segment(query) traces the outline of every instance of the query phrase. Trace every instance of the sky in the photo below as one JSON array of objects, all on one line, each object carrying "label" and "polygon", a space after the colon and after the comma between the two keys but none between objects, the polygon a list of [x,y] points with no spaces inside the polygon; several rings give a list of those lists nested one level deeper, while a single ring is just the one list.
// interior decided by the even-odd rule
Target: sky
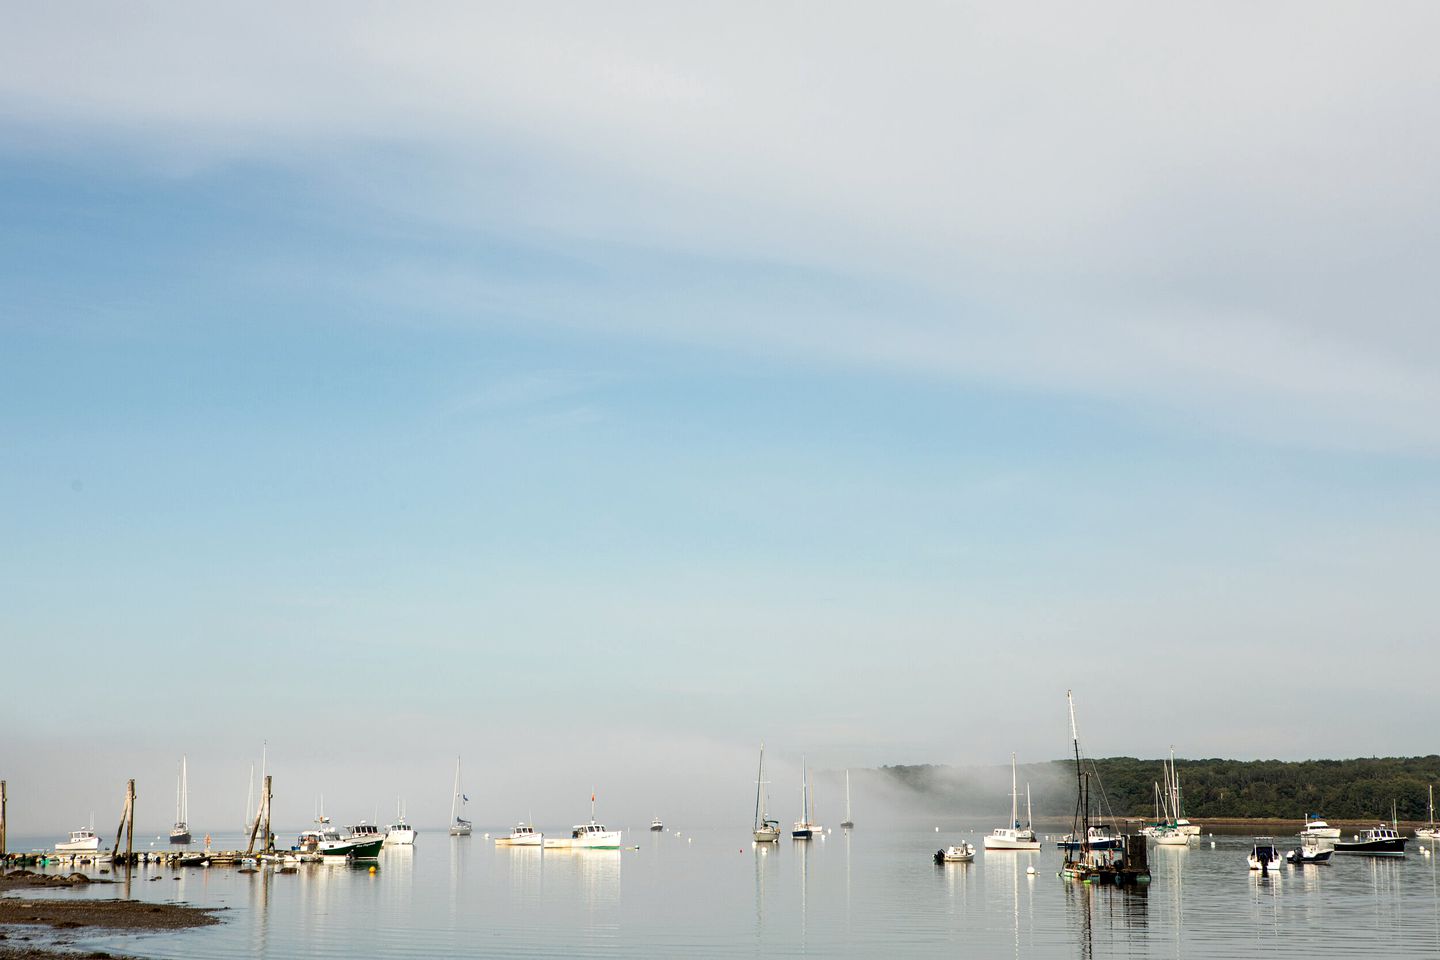
[{"label": "sky", "polygon": [[583,820],[593,788],[602,819],[749,821],[758,743],[767,741],[776,800],[796,807],[802,761],[834,798],[840,769],[927,762],[982,766],[1066,757],[1070,688],[1090,755],[1288,758],[1431,754],[1438,704],[1424,673],[1435,626],[1440,330],[1434,321],[1440,236],[1440,75],[1430,48],[1440,11],[1430,3],[990,4],[233,3],[0,3],[0,661],[0,777],[9,780],[12,832],[56,832],[117,815],[127,777],[139,779],[144,830],[168,824],[179,757],[189,756],[192,822],[239,822],[250,765],[268,740],[281,820],[303,823],[321,795],[338,820],[388,814],[403,795],[413,821],[444,824],[458,755],[476,822]]}]

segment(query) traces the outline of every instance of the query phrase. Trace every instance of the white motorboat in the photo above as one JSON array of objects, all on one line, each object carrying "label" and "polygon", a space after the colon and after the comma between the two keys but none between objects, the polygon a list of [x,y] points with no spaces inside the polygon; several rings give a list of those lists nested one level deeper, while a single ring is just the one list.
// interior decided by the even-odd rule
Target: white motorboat
[{"label": "white motorboat", "polygon": [[170,844],[179,846],[189,844],[192,838],[188,823],[188,758],[182,754],[182,762],[177,781],[177,798],[176,819],[169,836]]},{"label": "white motorboat", "polygon": [[1271,837],[1257,837],[1247,858],[1249,869],[1264,872],[1276,870],[1283,864],[1284,859]]},{"label": "white motorboat", "polygon": [[792,839],[801,840],[809,840],[818,835],[823,835],[824,828],[815,822],[813,799],[808,783],[808,766],[802,756],[802,805],[801,818],[794,822],[792,830]]},{"label": "white motorboat", "polygon": [[472,836],[472,822],[462,816],[464,805],[468,802],[468,798],[461,789],[460,772],[460,758],[457,756],[452,802],[452,812],[449,835],[453,837]]},{"label": "white motorboat", "polygon": [[760,750],[759,770],[757,774],[756,803],[752,833],[754,841],[764,843],[777,842],[781,833],[779,821],[767,818],[766,805],[767,795],[763,788],[769,783],[763,780],[764,768],[763,764],[764,746],[763,741]]},{"label": "white motorboat", "polygon": [[384,836],[384,846],[396,846],[413,845],[417,835],[416,829],[407,821],[402,804],[397,801],[397,816],[394,823],[387,825]]},{"label": "white motorboat", "polygon": [[536,831],[530,823],[520,823],[515,826],[507,836],[496,836],[495,841],[496,845],[509,846],[543,846],[543,834]]},{"label": "white motorboat", "polygon": [[956,845],[951,845],[941,850],[937,850],[934,858],[936,863],[972,862],[977,849],[967,841]]},{"label": "white motorboat", "polygon": [[93,831],[93,823],[91,828],[69,832],[69,839],[56,844],[55,851],[61,853],[93,853],[99,850],[100,840],[98,835]]},{"label": "white motorboat", "polygon": [[657,816],[652,819],[650,827],[651,831],[659,832],[664,830],[664,825],[662,820]]},{"label": "white motorboat", "polygon": [[1310,864],[1327,864],[1334,851],[1333,847],[1318,838],[1310,837],[1304,837],[1301,841],[1301,847],[1286,854],[1286,860],[1291,863],[1299,865]]},{"label": "white motorboat", "polygon": [[1012,806],[1010,822],[1012,826],[996,828],[982,839],[985,850],[1041,850],[1041,844],[1030,825],[1029,790],[1027,783],[1027,821],[1023,828],[1018,817],[1018,785],[1015,754],[1012,753]]},{"label": "white motorboat", "polygon": [[1328,839],[1332,840],[1339,839],[1341,832],[1340,828],[1331,826],[1317,815],[1306,813],[1304,826],[1298,835],[1303,838]]},{"label": "white motorboat", "polygon": [[541,842],[544,849],[620,849],[623,831],[612,831],[595,819],[595,810],[596,794],[592,789],[591,806],[591,818],[588,823],[575,825],[569,838],[546,838]]}]

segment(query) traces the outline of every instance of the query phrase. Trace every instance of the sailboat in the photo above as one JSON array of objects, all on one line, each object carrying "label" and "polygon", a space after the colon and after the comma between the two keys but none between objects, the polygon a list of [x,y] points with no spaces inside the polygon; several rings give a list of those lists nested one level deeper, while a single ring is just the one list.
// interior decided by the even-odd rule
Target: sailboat
[{"label": "sailboat", "polygon": [[1171,807],[1174,818],[1173,826],[1178,833],[1186,837],[1199,835],[1201,831],[1200,826],[1192,823],[1184,817],[1181,791],[1175,763],[1174,749],[1172,745],[1170,759],[1170,781],[1172,793],[1172,803]]},{"label": "sailboat", "polygon": [[818,834],[823,835],[823,827],[814,822],[813,800],[808,783],[808,767],[802,757],[802,809],[801,818],[794,823],[792,831],[792,839],[799,839],[808,840]]},{"label": "sailboat", "polygon": [[844,830],[853,829],[854,823],[851,815],[850,792],[850,773],[848,769],[846,771],[846,808],[845,818],[840,825]]},{"label": "sailboat", "polygon": [[452,813],[449,831],[450,836],[472,836],[472,822],[460,815],[463,811],[463,805],[468,802],[468,797],[462,793],[460,781],[460,759],[457,755],[457,759],[452,800]]},{"label": "sailboat", "polygon": [[[1127,838],[1110,836],[1106,828],[1091,819],[1090,774],[1083,771],[1076,724],[1072,692],[1066,691],[1077,777],[1077,799],[1070,838],[1073,842],[1060,844],[1064,855],[1061,876],[1088,882],[1099,880],[1106,882],[1147,882],[1150,878],[1144,842],[1138,837],[1132,863]],[[1104,794],[1102,788],[1101,797],[1103,805]]]},{"label": "sailboat", "polygon": [[[257,822],[255,814],[256,809],[254,801],[254,766],[252,761],[250,772],[250,781],[244,823],[244,835],[249,836],[255,831]],[[262,746],[261,783],[263,784],[267,770],[268,752],[268,741],[263,741]]]},{"label": "sailboat", "polygon": [[760,746],[760,756],[756,784],[757,788],[753,830],[753,837],[756,842],[777,842],[780,835],[780,821],[769,819],[766,814],[766,794],[764,787],[768,782],[763,780],[764,770],[764,746],[763,741]]},{"label": "sailboat", "polygon": [[187,758],[182,755],[182,762],[177,782],[177,797],[176,820],[169,836],[170,843],[174,845],[185,845],[191,842],[191,833],[188,826],[188,781]]},{"label": "sailboat", "polygon": [[991,834],[985,836],[983,842],[984,848],[988,850],[1041,850],[1041,843],[1036,837],[1029,820],[1029,800],[1027,783],[1027,822],[1023,828],[1018,817],[1018,781],[1016,773],[1016,757],[1012,752],[1012,806],[1009,826],[994,829]]},{"label": "sailboat", "polygon": [[1440,832],[1437,828],[1434,816],[1433,784],[1429,788],[1428,819],[1428,825],[1416,829],[1414,833],[1417,838],[1434,841],[1440,840]]}]

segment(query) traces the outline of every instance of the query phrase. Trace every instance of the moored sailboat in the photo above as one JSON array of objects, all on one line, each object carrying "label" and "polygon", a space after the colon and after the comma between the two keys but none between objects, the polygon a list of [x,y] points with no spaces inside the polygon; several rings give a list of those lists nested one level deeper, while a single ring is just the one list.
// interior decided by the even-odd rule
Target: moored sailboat
[{"label": "moored sailboat", "polygon": [[853,829],[854,825],[851,813],[850,792],[850,772],[848,768],[846,771],[846,795],[845,818],[840,825],[845,830]]},{"label": "moored sailboat", "polygon": [[460,771],[460,759],[457,755],[452,801],[452,807],[451,822],[449,828],[449,835],[453,837],[472,836],[472,822],[461,815],[468,798],[461,789]]},{"label": "moored sailboat", "polygon": [[823,835],[823,828],[815,822],[813,798],[808,781],[808,767],[802,757],[802,806],[801,817],[794,823],[792,831],[792,838],[799,840],[808,840],[818,835]]},{"label": "moored sailboat", "polygon": [[1018,785],[1015,754],[1012,752],[1012,806],[1009,826],[996,828],[982,840],[985,850],[1008,850],[1031,851],[1041,849],[1041,844],[1031,826],[1029,806],[1029,789],[1027,783],[1027,821],[1023,828],[1018,817]]},{"label": "moored sailboat", "polygon": [[1097,831],[1099,824],[1092,823],[1090,813],[1091,807],[1090,774],[1083,771],[1072,693],[1066,691],[1077,777],[1077,797],[1071,835],[1077,842],[1072,845],[1061,845],[1064,852],[1061,876],[1086,882],[1098,881],[1118,883],[1148,882],[1150,878],[1144,836],[1122,836],[1114,838],[1120,842],[1095,846],[1091,841],[1098,838],[1110,839],[1110,835],[1103,830]]},{"label": "moored sailboat", "polygon": [[764,780],[764,746],[763,741],[760,746],[759,768],[756,781],[757,791],[752,835],[755,842],[777,842],[780,835],[780,824],[778,820],[768,819],[766,812],[766,793],[764,789],[768,782]]},{"label": "moored sailboat", "polygon": [[1440,840],[1440,833],[1435,822],[1434,813],[1433,784],[1429,788],[1428,815],[1428,824],[1415,830],[1415,838],[1432,841]]},{"label": "moored sailboat", "polygon": [[188,825],[188,770],[187,757],[182,755],[182,762],[177,781],[177,796],[176,819],[169,836],[170,843],[174,845],[185,845],[190,843],[192,838]]}]

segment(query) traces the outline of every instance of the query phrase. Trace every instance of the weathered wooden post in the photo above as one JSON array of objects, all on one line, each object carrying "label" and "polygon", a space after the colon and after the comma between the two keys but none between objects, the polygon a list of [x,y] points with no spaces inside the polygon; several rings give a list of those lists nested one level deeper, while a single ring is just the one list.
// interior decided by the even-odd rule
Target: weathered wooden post
[{"label": "weathered wooden post", "polygon": [[135,779],[129,779],[127,789],[127,821],[126,864],[130,866],[134,862],[133,847],[134,821],[134,803],[136,798]]},{"label": "weathered wooden post", "polygon": [[135,779],[129,779],[127,786],[126,799],[121,821],[117,829],[117,834],[111,857],[112,861],[119,860],[119,848],[122,837],[126,837],[126,863],[130,862],[133,858],[133,822],[135,794]]},{"label": "weathered wooden post", "polygon": [[0,780],[0,860],[2,860],[7,856],[6,834],[6,827],[7,819],[6,815],[7,795],[7,784],[5,780]]},{"label": "weathered wooden post", "polygon": [[273,835],[271,829],[272,776],[266,775],[264,781],[264,822],[265,836],[263,848],[266,853],[274,853]]}]

